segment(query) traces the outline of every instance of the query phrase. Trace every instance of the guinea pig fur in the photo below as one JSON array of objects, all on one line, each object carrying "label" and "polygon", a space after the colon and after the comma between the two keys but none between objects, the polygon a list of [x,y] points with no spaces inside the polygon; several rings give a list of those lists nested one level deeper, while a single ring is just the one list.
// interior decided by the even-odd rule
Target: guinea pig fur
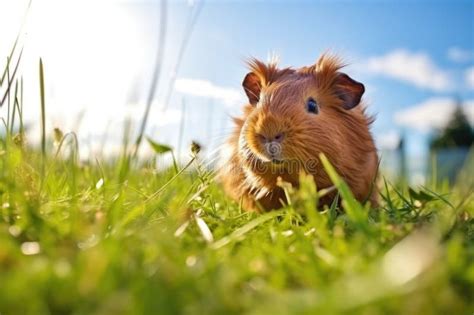
[{"label": "guinea pig fur", "polygon": [[[283,189],[277,184],[280,179],[297,187],[301,171],[312,175],[318,189],[329,188],[332,184],[319,159],[320,153],[324,153],[338,173],[350,187],[356,199],[362,202],[369,200],[374,205],[377,201],[374,182],[377,176],[378,158],[373,139],[369,128],[374,119],[366,114],[361,98],[365,90],[364,85],[354,80],[341,71],[343,65],[338,57],[323,54],[314,65],[297,69],[289,68],[280,68],[274,63],[264,63],[256,59],[249,60],[248,64],[250,71],[243,80],[243,87],[250,101],[243,107],[243,117],[234,118],[235,128],[222,151],[219,175],[227,194],[236,200],[241,201],[247,210],[258,209],[270,210],[282,207],[287,202]],[[335,193],[320,199],[320,205],[332,203]]]}]

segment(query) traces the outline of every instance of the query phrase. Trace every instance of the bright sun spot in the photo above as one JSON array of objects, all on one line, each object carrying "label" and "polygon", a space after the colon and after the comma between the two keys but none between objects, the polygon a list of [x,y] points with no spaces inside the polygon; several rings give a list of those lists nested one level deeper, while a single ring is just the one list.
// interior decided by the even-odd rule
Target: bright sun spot
[{"label": "bright sun spot", "polygon": [[[145,52],[153,48],[147,42],[143,31],[143,22],[126,6],[115,1],[62,1],[48,0],[39,2],[33,1],[26,24],[23,30],[20,43],[26,45],[21,66],[21,73],[25,82],[25,102],[24,119],[30,126],[31,135],[37,135],[39,126],[38,60],[42,57],[45,67],[47,114],[47,125],[49,130],[58,127],[66,131],[79,129],[81,137],[91,139],[91,135],[102,135],[109,125],[115,129],[127,119],[138,120],[143,108],[140,100],[130,98],[138,92],[133,90],[137,85],[137,81],[147,68]],[[0,12],[10,12],[4,15],[7,19],[0,21],[0,37],[7,39],[0,42],[0,56],[7,56],[19,31],[28,2],[21,0],[0,1]]]}]

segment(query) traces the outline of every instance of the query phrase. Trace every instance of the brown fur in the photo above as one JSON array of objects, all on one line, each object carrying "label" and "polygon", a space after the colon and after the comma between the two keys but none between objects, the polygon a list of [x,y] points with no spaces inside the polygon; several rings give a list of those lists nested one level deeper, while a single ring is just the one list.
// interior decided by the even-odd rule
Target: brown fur
[{"label": "brown fur", "polygon": [[[281,70],[274,64],[267,64],[255,59],[249,62],[250,74],[244,79],[244,87],[251,102],[244,107],[243,118],[235,118],[235,129],[229,140],[226,155],[222,160],[220,175],[227,193],[237,200],[242,200],[246,209],[256,209],[257,202],[266,210],[278,208],[286,201],[282,190],[277,184],[278,177],[285,181],[297,186],[300,172],[311,173],[319,190],[332,185],[318,158],[320,153],[324,153],[352,190],[356,198],[361,201],[369,200],[376,204],[376,194],[372,192],[378,164],[378,158],[369,127],[374,120],[365,114],[363,104],[359,104],[360,97],[364,91],[362,84],[354,81],[339,71],[343,66],[340,60],[333,56],[323,55],[315,65],[298,69],[286,68]],[[281,155],[285,162],[281,165],[272,163],[268,158],[260,137],[272,137],[279,133],[284,133],[285,137],[281,142]],[[310,97],[317,101],[320,109],[319,114],[307,113],[306,102]],[[352,108],[347,110],[347,99],[356,100]],[[334,196],[329,196],[321,202],[327,205]]]}]

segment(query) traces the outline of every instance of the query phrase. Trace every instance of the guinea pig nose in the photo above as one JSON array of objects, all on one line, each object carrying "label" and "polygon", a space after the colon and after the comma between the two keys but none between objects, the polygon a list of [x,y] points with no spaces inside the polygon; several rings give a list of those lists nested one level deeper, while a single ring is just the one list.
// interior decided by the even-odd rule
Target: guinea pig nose
[{"label": "guinea pig nose", "polygon": [[278,145],[277,145],[273,143],[271,143],[268,147],[268,151],[270,151],[270,154],[277,154],[279,150],[279,149]]},{"label": "guinea pig nose", "polygon": [[256,135],[259,141],[264,144],[273,143],[280,143],[284,138],[285,134],[281,132],[277,134],[276,135],[268,137],[258,133]]},{"label": "guinea pig nose", "polygon": [[281,153],[281,148],[279,144],[274,142],[270,142],[267,146],[267,150],[269,154],[273,156],[278,155]]},{"label": "guinea pig nose", "polygon": [[282,141],[284,137],[284,133],[281,132],[279,133],[278,134],[274,136],[274,141],[279,142],[281,142]]}]

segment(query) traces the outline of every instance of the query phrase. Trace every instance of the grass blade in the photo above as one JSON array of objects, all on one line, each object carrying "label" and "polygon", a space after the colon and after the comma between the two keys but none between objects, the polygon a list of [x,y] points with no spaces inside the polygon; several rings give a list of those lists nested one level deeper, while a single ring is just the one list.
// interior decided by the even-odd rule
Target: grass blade
[{"label": "grass blade", "polygon": [[212,243],[214,240],[213,234],[212,233],[206,222],[200,217],[201,216],[197,214],[194,216],[197,225],[203,237],[207,243]]},{"label": "grass blade", "polygon": [[9,74],[8,76],[8,80],[7,84],[8,84],[4,95],[0,101],[0,107],[4,106],[3,105],[10,93],[11,88],[16,77],[17,72],[22,58],[23,50],[23,48],[20,52],[17,62],[16,62],[14,70],[10,78]]},{"label": "grass blade", "polygon": [[143,115],[142,120],[140,127],[138,136],[136,140],[135,145],[133,156],[134,158],[136,157],[145,132],[152,103],[155,96],[161,73],[164,56],[167,24],[167,0],[161,0],[160,17],[160,28],[158,42],[158,51],[156,55],[155,66],[151,83],[150,89],[148,94],[146,106],[145,111]]},{"label": "grass blade", "polygon": [[338,189],[343,200],[344,209],[345,209],[349,217],[360,227],[367,231],[368,227],[367,222],[367,216],[363,207],[355,198],[349,187],[341,178],[336,171],[327,158],[324,154],[320,154],[320,159],[324,167],[324,168],[331,180]]},{"label": "grass blade", "polygon": [[44,76],[44,71],[43,62],[41,58],[40,57],[39,65],[39,69],[40,89],[41,113],[41,151],[43,159],[43,172],[44,170],[44,162],[46,158],[46,134],[45,101],[45,97]]},{"label": "grass blade", "polygon": [[250,231],[268,221],[274,218],[282,216],[285,212],[283,210],[277,211],[269,212],[259,216],[253,220],[241,227],[237,229],[228,236],[222,238],[214,243],[211,247],[214,249],[218,249],[234,241],[237,241],[243,236]]},{"label": "grass blade", "polygon": [[[5,69],[0,79],[0,85],[1,87],[7,75],[7,72],[14,54],[18,45],[19,40],[23,29],[26,23],[28,15],[32,2],[32,0],[30,0],[26,9],[26,12],[19,30],[16,37],[15,41],[9,55],[7,64]],[[21,57],[21,52],[20,55],[19,60]],[[0,102],[0,108],[1,106],[2,102],[1,104]],[[23,51],[23,47],[22,50],[20,51]],[[18,65],[18,60],[17,63]]]}]

